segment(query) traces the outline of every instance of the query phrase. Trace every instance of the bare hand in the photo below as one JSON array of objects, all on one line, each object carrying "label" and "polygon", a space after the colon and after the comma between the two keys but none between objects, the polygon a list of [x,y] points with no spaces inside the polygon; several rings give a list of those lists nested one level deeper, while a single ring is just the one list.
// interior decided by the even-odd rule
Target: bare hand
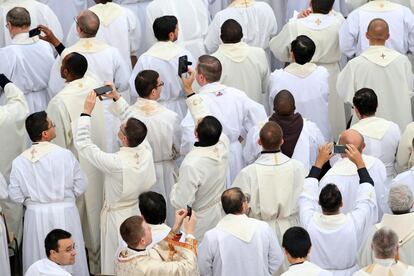
[{"label": "bare hand", "polygon": [[90,91],[88,95],[85,100],[84,107],[84,113],[90,115],[91,115],[92,112],[94,108],[96,101],[96,97],[97,97],[95,92],[94,91]]},{"label": "bare hand", "polygon": [[115,100],[116,102],[120,97],[119,93],[116,89],[112,82],[107,82],[109,81],[103,83],[105,84],[103,85],[110,86],[112,87],[112,91],[109,93],[103,94],[102,96],[106,98],[110,98]]},{"label": "bare hand", "polygon": [[330,159],[333,155],[332,149],[333,147],[333,143],[329,143],[318,147],[318,156],[316,161],[315,164],[316,167],[321,168],[326,162],[330,160]]},{"label": "bare hand", "polygon": [[180,209],[176,211],[175,218],[175,222],[173,227],[172,230],[174,233],[178,233],[181,228],[182,225],[184,220],[187,215],[187,210],[185,209]]},{"label": "bare hand", "polygon": [[356,165],[358,169],[365,167],[365,166],[364,162],[362,158],[362,154],[360,152],[355,146],[351,144],[347,144],[346,147],[345,152],[349,160],[350,160]]},{"label": "bare hand", "polygon": [[193,235],[195,231],[197,220],[196,214],[193,210],[191,216],[192,217],[185,217],[183,225],[184,227],[184,231],[186,234],[190,234]]},{"label": "bare hand", "polygon": [[47,27],[43,25],[38,25],[38,27],[43,34],[44,32],[44,35],[39,35],[39,38],[50,43],[51,44],[55,47],[59,45],[61,43],[56,37],[52,31]]},{"label": "bare hand", "polygon": [[188,68],[188,72],[187,75],[189,76],[185,77],[184,73],[181,77],[181,79],[183,84],[183,88],[186,95],[187,96],[193,93],[192,85],[195,79],[195,72],[190,68]]},{"label": "bare hand", "polygon": [[308,9],[304,10],[298,14],[297,18],[299,19],[301,18],[305,18],[309,16],[311,13],[312,15],[312,11]]}]

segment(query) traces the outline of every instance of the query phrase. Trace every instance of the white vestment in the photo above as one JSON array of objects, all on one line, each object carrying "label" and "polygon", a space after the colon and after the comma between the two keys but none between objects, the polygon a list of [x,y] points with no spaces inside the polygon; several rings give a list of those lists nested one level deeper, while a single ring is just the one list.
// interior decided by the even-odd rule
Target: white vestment
[{"label": "white vestment", "polygon": [[283,62],[290,62],[289,55],[291,42],[296,39],[298,35],[305,35],[312,39],[316,46],[316,50],[311,62],[324,67],[329,71],[329,99],[328,101],[330,124],[333,136],[336,137],[345,129],[345,114],[343,102],[339,97],[336,88],[337,78],[340,71],[340,67],[339,62],[341,58],[341,54],[339,46],[339,38],[338,31],[345,18],[340,14],[333,11],[328,14],[312,14],[307,17],[291,21],[287,23],[279,34],[270,41],[270,48],[277,59]]},{"label": "white vestment", "polygon": [[198,248],[198,261],[201,275],[205,276],[222,275],[244,275],[269,276],[278,270],[284,259],[284,257],[276,236],[268,225],[264,222],[253,218],[249,218],[244,214],[236,215],[232,214],[228,214],[218,222],[217,226],[206,233],[203,241]]},{"label": "white vestment", "polygon": [[325,67],[316,65],[312,63],[307,63],[303,65],[292,63],[284,69],[276,70],[270,75],[269,96],[269,100],[268,102],[270,110],[273,110],[274,103],[274,99],[281,90],[287,90],[292,93],[295,100],[296,111],[306,118],[315,123],[322,132],[326,141],[332,141],[331,130],[329,120],[328,108],[329,86],[329,74]]},{"label": "white vestment", "polygon": [[187,112],[187,107],[185,103],[185,95],[182,89],[181,80],[178,75],[178,62],[180,57],[185,55],[188,57],[188,61],[192,62],[193,66],[188,66],[194,70],[196,62],[190,52],[175,43],[169,41],[167,42],[160,41],[151,46],[149,50],[139,57],[138,61],[133,70],[129,81],[131,96],[131,103],[134,103],[138,97],[138,94],[135,87],[135,80],[139,72],[143,70],[153,70],[159,73],[160,79],[164,84],[160,97],[157,101],[166,107],[175,112],[179,115],[180,121],[184,118]]},{"label": "white vestment", "polygon": [[[153,0],[147,7],[147,11],[148,27],[152,29],[152,25],[156,18],[168,15],[173,15],[177,17],[178,21],[179,33],[177,43],[189,51],[197,61],[198,57],[205,54],[204,42],[204,38],[208,31],[209,19],[209,14],[202,0]],[[153,35],[153,40],[155,43],[155,39]]]},{"label": "white vestment", "polygon": [[10,44],[11,40],[10,34],[8,30],[5,26],[7,22],[6,21],[6,16],[9,10],[15,7],[22,7],[26,9],[30,13],[31,22],[30,29],[36,28],[40,24],[47,26],[48,28],[52,30],[54,34],[59,40],[63,40],[63,35],[62,28],[57,16],[54,13],[51,8],[44,4],[34,0],[6,0],[0,4],[0,48]]},{"label": "white vestment", "polygon": [[130,107],[124,99],[120,98],[117,102],[113,104],[113,109],[123,122],[129,118],[133,117],[143,122],[146,126],[148,130],[146,139],[151,145],[156,174],[156,182],[151,190],[161,194],[166,201],[167,211],[167,225],[173,226],[175,219],[175,210],[171,205],[169,199],[172,186],[176,183],[178,168],[175,160],[178,159],[181,141],[181,132],[180,121],[178,115],[155,101],[139,98],[135,104]]},{"label": "white vestment", "polygon": [[231,1],[232,0],[203,0],[203,1],[208,9],[211,17],[214,17],[216,13],[224,9],[228,6]]},{"label": "white vestment", "polygon": [[365,35],[369,24],[373,19],[378,18],[384,19],[388,24],[390,32],[390,37],[386,43],[387,47],[404,54],[410,52],[414,52],[414,16],[411,10],[404,6],[383,0],[374,0],[353,11],[342,26],[339,33],[341,50],[348,57],[359,56],[363,51],[369,47],[369,42]]},{"label": "white vestment", "polygon": [[[6,230],[5,223],[2,216],[2,210],[0,205],[0,264],[2,275],[6,276],[10,276],[11,274],[10,270],[9,253],[7,238],[8,234]],[[7,185],[7,183],[2,174],[0,172],[0,201],[1,201],[8,198]]]},{"label": "white vestment", "polygon": [[4,74],[24,92],[26,98],[30,113],[37,112],[45,110],[50,99],[48,92],[48,83],[51,69],[55,59],[52,49],[48,43],[40,40],[38,37],[29,38],[29,33],[20,33],[15,36],[9,45],[0,49],[0,57],[2,61],[0,65],[0,71]]},{"label": "white vestment", "polygon": [[[372,46],[367,49],[359,56],[348,62],[348,63],[338,76],[337,89],[340,96],[346,103],[352,103],[355,92],[362,88],[370,88],[374,90],[378,98],[378,108],[376,114],[377,116],[396,123],[402,130],[408,123],[412,122],[411,103],[410,99],[413,89],[413,77],[410,62],[407,57],[391,49],[381,46]],[[396,107],[398,107],[398,112],[394,112]],[[354,120],[356,119],[356,115],[354,115]]]},{"label": "white vestment", "polygon": [[332,273],[328,271],[323,269],[316,265],[308,261],[303,262],[305,263],[294,264],[293,263],[285,273],[281,274],[281,276],[304,276],[302,275],[311,276],[332,276]]},{"label": "white vestment", "polygon": [[230,44],[221,44],[218,49],[213,55],[220,60],[222,67],[221,83],[227,86],[236,88],[246,92],[247,96],[258,103],[264,104],[266,100],[267,90],[269,78],[269,67],[264,49],[257,47],[252,47],[243,42],[238,43]]},{"label": "white vestment", "polygon": [[155,182],[155,172],[152,155],[152,151],[150,145],[145,141],[136,147],[121,147],[120,151],[116,153],[108,153],[104,152],[91,141],[90,133],[91,125],[91,117],[82,115],[78,122],[77,136],[75,138],[75,145],[78,150],[78,154],[86,159],[105,174],[104,193],[104,201],[103,208],[101,212],[101,274],[114,274],[114,255],[122,239],[119,230],[120,225],[129,217],[139,214],[138,201],[138,196],[142,193],[150,190]]},{"label": "white vestment", "polygon": [[[197,223],[195,231],[195,236],[197,241],[201,242],[205,232],[216,226],[217,222],[221,219],[222,211],[220,199],[222,193],[225,189],[225,185],[228,165],[230,142],[226,135],[222,133],[219,140],[215,145],[207,146],[194,146],[191,150],[185,157],[181,165],[177,182],[171,190],[170,199],[172,206],[177,209],[186,208],[187,205],[192,207],[197,214]],[[189,110],[194,121],[201,119],[210,114],[206,104],[201,96],[195,94],[186,100]]]},{"label": "white vestment", "polygon": [[[205,85],[201,87],[199,95],[208,107],[209,111],[220,121],[223,127],[223,133],[230,139],[229,170],[229,177],[227,181],[227,186],[229,187],[238,173],[245,165],[242,152],[242,145],[239,137],[245,138],[249,129],[260,122],[266,120],[266,114],[263,106],[248,98],[245,93],[237,89],[225,86],[217,82],[213,82]],[[188,112],[181,124],[183,128],[183,134],[181,150],[181,154],[184,155],[188,153],[195,141],[194,130],[195,123]]]},{"label": "white vestment", "polygon": [[368,275],[377,276],[387,276],[391,275],[406,276],[414,275],[414,267],[410,265],[405,264],[399,261],[397,262],[392,258],[390,259],[376,259],[374,264],[368,266],[360,270],[353,274],[353,276],[370,276]]},{"label": "white vestment", "polygon": [[[288,20],[294,16],[295,11],[299,13],[304,10],[308,9],[311,5],[309,0],[287,0],[287,11],[286,16],[287,20]],[[334,7],[333,5],[333,10],[342,13],[343,16],[347,16],[348,12],[347,6],[346,4],[347,0],[335,0]]]},{"label": "white vestment", "polygon": [[397,150],[399,143],[401,134],[398,125],[392,122],[376,117],[369,117],[361,120],[352,126],[350,128],[356,130],[364,136],[365,147],[364,150],[364,154],[378,158],[384,163],[387,171],[387,176],[389,179],[395,177],[396,173],[395,166],[395,162]]},{"label": "white vestment", "polygon": [[[272,8],[276,18],[277,22],[277,26],[283,26],[285,23],[287,19],[286,16],[286,1],[274,0],[260,0],[266,2],[272,7]],[[281,29],[280,27],[279,30]]]},{"label": "white vestment", "polygon": [[345,214],[331,215],[325,215],[319,212],[318,197],[319,191],[317,178],[306,178],[304,186],[304,191],[301,195],[298,202],[300,213],[301,224],[308,232],[312,241],[312,249],[310,253],[310,261],[323,268],[331,272],[335,276],[351,276],[353,272],[358,271],[357,256],[357,252],[361,245],[370,227],[375,223],[377,215],[377,209],[375,191],[371,184],[367,183],[358,184],[356,204],[349,213]]},{"label": "white vestment", "polygon": [[75,275],[89,275],[86,258],[85,247],[83,238],[79,213],[75,203],[76,198],[85,192],[87,186],[87,182],[78,162],[70,151],[48,142],[38,142],[25,151],[13,161],[8,190],[10,199],[26,206],[24,223],[23,246],[23,271],[27,270],[29,266],[46,256],[44,248],[44,239],[50,231],[57,228],[65,230],[72,234],[76,245],[81,250],[77,251],[75,264],[64,268]]},{"label": "white vestment", "polygon": [[405,128],[401,128],[401,129],[405,129],[401,137],[401,139],[398,148],[396,159],[398,167],[397,168],[398,171],[404,171],[410,168],[414,165],[413,143],[414,135],[414,122],[410,122]]},{"label": "white vestment", "polygon": [[[71,276],[71,274],[66,271],[64,266],[61,266],[47,258],[44,258],[32,264],[24,275],[27,276]],[[74,257],[77,259],[78,257],[79,256]]]}]

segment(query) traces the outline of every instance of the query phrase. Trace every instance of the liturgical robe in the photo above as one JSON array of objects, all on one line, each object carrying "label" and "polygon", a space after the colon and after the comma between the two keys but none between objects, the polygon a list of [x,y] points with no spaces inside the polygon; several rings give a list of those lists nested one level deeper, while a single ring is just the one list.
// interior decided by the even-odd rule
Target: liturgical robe
[{"label": "liturgical robe", "polygon": [[[295,11],[299,13],[304,10],[308,9],[310,6],[310,1],[308,0],[287,0],[287,12],[286,16],[287,20],[288,20],[294,16]],[[334,7],[333,5],[333,10],[340,12],[343,16],[347,16],[348,12],[347,6],[346,4],[347,0],[335,0]]]},{"label": "liturgical robe", "polygon": [[311,276],[332,276],[332,273],[328,271],[323,269],[316,265],[308,261],[304,261],[306,262],[296,264],[292,264],[289,268],[285,273],[281,274],[281,276],[304,276],[302,275]]},{"label": "liturgical robe", "polygon": [[[7,233],[4,220],[3,219],[1,205],[0,208],[0,263],[1,271],[4,275],[5,276],[11,276],[10,271],[9,252],[7,238],[8,233]],[[8,198],[7,185],[7,183],[2,174],[0,172],[0,201]]]},{"label": "liturgical robe", "polygon": [[[27,276],[70,276],[73,274],[68,273],[64,268],[64,266],[61,266],[47,258],[44,258],[40,260],[31,265],[27,271],[24,275]],[[76,255],[76,262],[78,257]]]},{"label": "liturgical robe", "polygon": [[414,165],[413,143],[414,135],[414,122],[410,122],[406,127],[401,129],[405,129],[401,137],[400,144],[399,144],[396,158],[398,166],[397,169],[400,171],[404,171],[410,168]]},{"label": "liturgical robe", "polygon": [[376,259],[374,264],[368,265],[370,266],[365,267],[352,275],[355,276],[370,276],[368,275],[377,276],[387,276],[392,275],[405,276],[409,276],[414,274],[414,267],[393,259],[381,259],[383,260]]}]

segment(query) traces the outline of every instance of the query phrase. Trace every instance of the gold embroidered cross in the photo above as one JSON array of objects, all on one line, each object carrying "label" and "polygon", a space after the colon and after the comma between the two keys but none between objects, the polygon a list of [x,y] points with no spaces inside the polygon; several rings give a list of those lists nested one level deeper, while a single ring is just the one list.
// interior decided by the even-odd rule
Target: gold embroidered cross
[{"label": "gold embroidered cross", "polygon": [[322,23],[320,19],[318,18],[315,22],[318,26]]},{"label": "gold embroidered cross", "polygon": [[35,148],[34,147],[31,151],[31,159],[34,160],[35,159],[35,155],[37,152]]},{"label": "gold embroidered cross", "polygon": [[381,55],[382,60],[383,59],[385,58],[385,54],[383,52]]},{"label": "gold embroidered cross", "polygon": [[86,50],[90,50],[93,46],[93,44],[88,40],[86,41],[85,41],[84,45],[83,45]]},{"label": "gold embroidered cross", "polygon": [[139,155],[137,152],[134,157],[135,157],[138,165],[139,165]]},{"label": "gold embroidered cross", "polygon": [[140,107],[140,109],[146,114],[144,115],[149,115],[155,110],[154,106],[153,106],[149,103],[147,103]]},{"label": "gold embroidered cross", "polygon": [[382,8],[384,8],[384,3],[379,3],[379,7]]}]

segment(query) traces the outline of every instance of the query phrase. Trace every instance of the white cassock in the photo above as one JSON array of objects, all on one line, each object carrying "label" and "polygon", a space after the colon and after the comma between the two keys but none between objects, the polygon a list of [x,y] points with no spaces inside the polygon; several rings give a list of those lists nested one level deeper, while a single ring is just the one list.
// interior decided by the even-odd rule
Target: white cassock
[{"label": "white cassock", "polygon": [[[0,264],[2,275],[6,276],[10,276],[11,274],[10,270],[9,253],[7,238],[8,233],[7,233],[4,220],[3,219],[1,205],[0,207]],[[8,185],[2,174],[0,172],[0,200],[3,200],[8,198],[7,186]]]},{"label": "white cassock", "polygon": [[[295,11],[299,13],[304,10],[308,9],[311,5],[309,0],[287,0],[287,10],[286,17],[287,21],[294,16]],[[348,15],[348,11],[347,6],[346,4],[347,0],[335,0],[335,2],[333,6],[333,10],[340,12],[343,16],[347,16]]]},{"label": "white cassock", "polygon": [[407,54],[409,52],[414,52],[414,16],[411,10],[404,6],[387,1],[381,0],[375,0],[371,1],[350,13],[347,19],[341,28],[339,34],[342,53],[348,57],[359,56],[363,51],[369,47],[369,42],[365,35],[369,24],[373,19],[378,18],[384,19],[388,24],[391,36],[386,42],[386,46],[403,54]]},{"label": "white cassock", "polygon": [[272,230],[265,222],[248,217],[244,214],[236,215],[232,214],[228,214],[218,222],[217,226],[206,233],[203,241],[198,248],[198,262],[201,275],[209,276],[216,275],[255,275],[259,276],[271,275],[278,270],[284,260],[284,256],[276,236]]},{"label": "white cassock", "polygon": [[287,90],[292,93],[295,100],[296,111],[300,113],[304,117],[315,123],[322,132],[326,141],[331,141],[332,139],[328,110],[329,84],[329,74],[325,67],[316,65],[313,63],[307,63],[303,65],[296,63],[292,63],[283,69],[276,70],[270,75],[269,98],[268,102],[269,110],[273,110],[274,104],[274,99],[281,90]]},{"label": "white cassock", "polygon": [[345,18],[340,14],[333,11],[328,14],[312,14],[305,18],[290,21],[285,25],[280,33],[270,41],[270,48],[277,59],[283,62],[290,62],[289,54],[291,42],[296,39],[298,35],[305,35],[312,39],[316,46],[316,50],[311,62],[324,67],[329,71],[329,98],[328,103],[330,123],[332,134],[336,138],[345,128],[345,114],[343,102],[339,97],[336,88],[337,78],[340,71],[340,67],[339,63],[341,58],[341,52],[339,46],[339,38],[338,31]]},{"label": "white cassock", "polygon": [[176,179],[178,174],[178,168],[175,160],[178,159],[181,142],[181,132],[180,121],[178,115],[155,101],[142,98],[138,98],[137,102],[130,107],[124,99],[120,98],[117,102],[112,104],[111,110],[124,122],[129,118],[133,117],[143,122],[146,126],[148,130],[146,138],[152,149],[156,175],[156,183],[152,186],[151,190],[156,192],[162,195],[166,201],[167,211],[167,225],[173,225],[175,220],[175,210],[171,205],[169,199],[172,186],[176,183]]},{"label": "white cassock", "polygon": [[364,150],[364,154],[378,158],[383,162],[386,168],[388,179],[392,179],[396,174],[395,166],[397,149],[398,147],[401,135],[400,129],[397,124],[375,116],[362,119],[350,127],[364,136],[365,147]]},{"label": "white cassock", "polygon": [[232,0],[203,0],[203,1],[208,9],[210,14],[210,17],[214,17],[216,14],[218,12],[224,9],[228,6],[231,1]]},{"label": "white cassock", "polygon": [[414,134],[414,122],[410,122],[406,127],[401,129],[405,129],[401,137],[400,143],[399,144],[396,158],[397,164],[397,170],[401,172],[402,171],[408,170],[410,168],[414,165],[413,144]]},{"label": "white cassock", "polygon": [[[378,98],[378,107],[376,116],[395,122],[402,130],[408,123],[412,122],[411,103],[411,97],[413,89],[413,77],[410,62],[407,57],[394,50],[381,46],[372,46],[367,49],[359,56],[349,61],[338,77],[337,85],[337,89],[340,96],[346,103],[352,103],[355,92],[362,88],[370,88],[374,90]],[[398,112],[395,112],[395,107],[398,107]],[[354,115],[353,121],[357,120],[356,116]]]},{"label": "white cassock", "polygon": [[[298,226],[299,224],[297,201],[303,190],[303,184],[307,170],[299,161],[290,158],[280,152],[276,153],[262,153],[260,157],[252,164],[244,168],[238,175],[233,183],[232,187],[239,187],[250,200],[249,203],[250,210],[247,216],[267,222],[281,242],[283,235],[287,229],[293,226]],[[277,179],[277,184],[274,180]]]},{"label": "white cassock", "polygon": [[[148,27],[152,29],[152,25],[156,18],[168,15],[173,15],[177,17],[178,21],[179,33],[177,43],[189,51],[197,61],[198,57],[205,54],[204,42],[204,38],[207,34],[209,22],[209,14],[202,0],[153,0],[147,7],[147,11]],[[152,30],[153,40],[155,43],[155,38]]]},{"label": "white cassock", "polygon": [[[326,142],[321,132],[314,122],[304,119],[303,120],[303,127],[296,144],[292,157],[292,159],[299,161],[304,165],[307,170],[309,170],[315,162],[317,157],[318,151],[318,146],[325,144]],[[261,150],[261,146],[257,142],[259,138],[260,131],[264,124],[265,123],[260,123],[251,128],[248,133],[243,151],[243,156],[248,165],[252,163],[259,157]]]},{"label": "white cassock", "polygon": [[196,62],[191,53],[176,43],[169,41],[160,41],[151,46],[151,48],[139,57],[138,61],[133,70],[129,81],[131,96],[131,103],[134,103],[138,97],[138,94],[135,88],[135,81],[137,74],[143,70],[153,70],[159,73],[160,79],[164,84],[160,97],[157,101],[161,104],[179,115],[180,121],[184,118],[187,112],[187,107],[185,103],[185,95],[182,87],[181,80],[178,75],[178,62],[180,57],[186,55],[189,61],[194,65],[189,67],[194,69]]},{"label": "white cassock", "polygon": [[13,161],[8,190],[10,199],[19,203],[23,203],[26,207],[24,218],[23,251],[23,272],[27,270],[29,266],[46,256],[44,248],[44,239],[50,231],[57,228],[65,230],[72,234],[74,242],[80,250],[77,250],[76,261],[73,266],[66,266],[65,269],[75,275],[89,275],[83,238],[79,213],[75,203],[77,197],[84,193],[87,187],[87,182],[78,162],[70,151],[49,142],[38,142],[25,151]]},{"label": "white cassock", "polygon": [[247,96],[258,103],[264,104],[266,100],[267,90],[269,78],[269,66],[267,60],[266,54],[262,48],[250,46],[244,42],[238,42],[240,43],[228,44],[221,44],[218,49],[213,55],[220,60],[222,67],[221,83],[227,86],[236,88],[246,92]]},{"label": "white cassock", "polygon": [[0,56],[2,61],[0,65],[0,71],[4,74],[24,92],[30,113],[37,112],[45,110],[50,99],[48,92],[48,83],[52,66],[54,62],[54,53],[48,42],[40,40],[37,36],[30,38],[28,33],[20,33],[15,36],[9,45],[0,49]]},{"label": "white cassock", "polygon": [[[128,80],[131,71],[127,64],[124,61],[119,52],[119,50],[95,38],[81,38],[76,44],[66,49],[62,52],[61,56],[56,59],[52,69],[49,84],[49,88],[53,96],[63,89],[65,80],[60,75],[61,62],[68,53],[76,52],[84,55],[88,62],[88,72],[95,76],[95,78],[101,83],[101,87],[106,80],[112,82],[117,89],[129,101]],[[119,148],[117,137],[118,128],[120,123],[118,119],[113,116],[107,109],[112,101],[107,100],[103,102],[105,108],[106,136],[110,142],[106,150],[110,152],[116,152]]]},{"label": "white cassock", "polygon": [[90,136],[91,120],[90,116],[80,116],[78,123],[77,135],[75,137],[75,144],[79,154],[95,166],[105,174],[104,191],[104,202],[101,214],[101,274],[114,274],[114,255],[122,239],[119,232],[120,225],[129,217],[140,214],[138,206],[138,196],[142,193],[150,190],[155,182],[155,172],[151,146],[145,141],[136,147],[121,147],[120,151],[115,153],[107,153],[98,148],[92,141]]},{"label": "white cassock", "polygon": [[374,263],[374,256],[373,251],[371,246],[373,237],[376,231],[382,228],[382,227],[386,227],[392,230],[397,234],[399,241],[398,243],[399,247],[399,260],[405,263],[412,263],[414,259],[414,213],[408,213],[406,214],[401,214],[397,215],[389,214],[384,214],[381,222],[373,226],[369,235],[365,242],[361,248],[359,253],[358,260],[360,267],[364,267]]},{"label": "white cassock", "polygon": [[[70,276],[73,274],[68,273],[64,268],[64,266],[61,266],[47,258],[44,258],[40,260],[31,265],[27,271],[24,275],[27,276]],[[77,255],[75,258],[78,259]]]},{"label": "white cassock", "polygon": [[[286,1],[274,0],[260,0],[266,2],[272,7],[272,8],[276,18],[277,22],[277,26],[283,26],[286,22]],[[279,30],[280,32],[280,27]]]},{"label": "white cassock", "polygon": [[298,202],[300,213],[301,224],[308,232],[312,241],[312,247],[309,260],[320,267],[329,271],[335,276],[350,276],[359,269],[357,262],[357,252],[361,245],[371,226],[376,222],[377,210],[375,191],[374,187],[368,183],[358,183],[356,205],[351,209],[349,213],[341,213],[337,215],[325,215],[319,212],[320,208],[318,204],[319,191],[317,178],[306,178],[304,186],[304,191],[301,195]]},{"label": "white cassock", "polygon": [[353,274],[353,276],[370,276],[368,275],[377,276],[387,276],[391,275],[406,276],[414,275],[414,267],[406,264],[399,261],[397,263],[393,258],[391,259],[379,260],[377,259],[374,264],[368,266],[364,268]]},{"label": "white cassock", "polygon": [[[209,111],[219,120],[223,128],[223,133],[230,139],[229,170],[229,174],[226,184],[228,188],[241,169],[245,166],[245,162],[243,158],[242,145],[240,142],[240,137],[245,138],[249,130],[254,126],[267,119],[265,111],[263,106],[248,98],[246,94],[240,90],[223,85],[218,82],[214,82],[201,87],[199,95],[208,107]],[[183,156],[188,153],[192,147],[195,141],[194,130],[195,125],[190,113],[188,113],[181,123],[183,130],[182,144],[180,152]]]},{"label": "white cassock", "polygon": [[[357,171],[357,167],[347,158],[343,158],[338,160],[320,181],[320,191],[328,184],[335,184],[341,192],[343,205],[341,212],[345,214],[352,211],[357,203],[359,184],[359,177]],[[388,197],[387,188],[386,169],[383,163],[377,158],[370,156],[362,155],[366,167],[375,184],[375,189],[378,208],[378,219],[381,219]]]},{"label": "white cassock", "polygon": [[[230,142],[226,135],[222,133],[218,142],[214,145],[205,147],[201,146],[194,146],[184,159],[179,170],[179,174],[177,182],[172,188],[170,196],[171,205],[177,209],[185,208],[188,204],[197,214],[197,223],[195,231],[195,237],[200,243],[206,231],[214,227],[222,217],[221,196],[222,192],[224,192],[228,165]],[[197,94],[186,99],[189,110],[194,121],[201,119],[210,114],[204,99]]]},{"label": "white cassock", "polygon": [[277,24],[275,16],[271,7],[267,3],[253,0],[234,0],[227,8],[217,13],[210,24],[208,32],[204,42],[208,53],[214,53],[218,48],[221,43],[220,37],[222,24],[229,19],[234,19],[242,26],[243,32],[243,37],[242,41],[251,46],[259,47],[268,52],[270,39],[277,33]]},{"label": "white cassock", "polygon": [[15,7],[22,7],[28,10],[31,18],[31,22],[30,29],[36,28],[39,24],[43,24],[53,31],[55,35],[59,40],[63,40],[63,35],[62,28],[57,16],[54,13],[48,6],[44,4],[34,0],[6,0],[0,4],[0,21],[2,25],[0,25],[0,47],[3,47],[7,45],[11,44],[11,39],[10,34],[8,30],[5,26],[7,22],[6,21],[6,16],[9,10]]},{"label": "white cassock", "polygon": [[302,275],[311,276],[332,276],[332,273],[328,271],[323,269],[316,265],[308,261],[303,262],[305,263],[294,264],[293,263],[285,273],[281,274],[281,276],[304,276]]},{"label": "white cassock", "polygon": [[[131,56],[137,56],[137,52],[141,38],[139,22],[138,20],[132,11],[115,3],[109,2],[105,4],[98,4],[91,7],[88,9],[97,15],[100,21],[99,29],[95,37],[109,45],[118,49],[125,63],[132,69],[131,60]],[[77,26],[74,21],[66,40],[66,46],[73,46],[79,39],[79,35],[77,31]]]},{"label": "white cassock", "polygon": [[[82,78],[65,84],[65,87],[54,97],[50,100],[47,110],[48,116],[56,125],[55,129],[56,137],[52,142],[62,147],[69,149],[78,159],[81,167],[85,174],[88,181],[88,188],[78,202],[78,206],[81,216],[85,242],[87,248],[90,261],[90,266],[92,271],[97,271],[99,264],[99,250],[100,238],[99,234],[100,228],[100,214],[103,204],[103,189],[104,177],[102,173],[86,159],[79,156],[74,144],[73,138],[76,132],[76,124],[80,114],[83,112],[83,107],[85,99],[90,91],[97,87],[102,86],[100,82],[87,74]],[[93,112],[92,121],[92,141],[104,150],[113,140],[106,137],[106,123],[104,119],[104,108],[102,102],[97,101]]]}]

